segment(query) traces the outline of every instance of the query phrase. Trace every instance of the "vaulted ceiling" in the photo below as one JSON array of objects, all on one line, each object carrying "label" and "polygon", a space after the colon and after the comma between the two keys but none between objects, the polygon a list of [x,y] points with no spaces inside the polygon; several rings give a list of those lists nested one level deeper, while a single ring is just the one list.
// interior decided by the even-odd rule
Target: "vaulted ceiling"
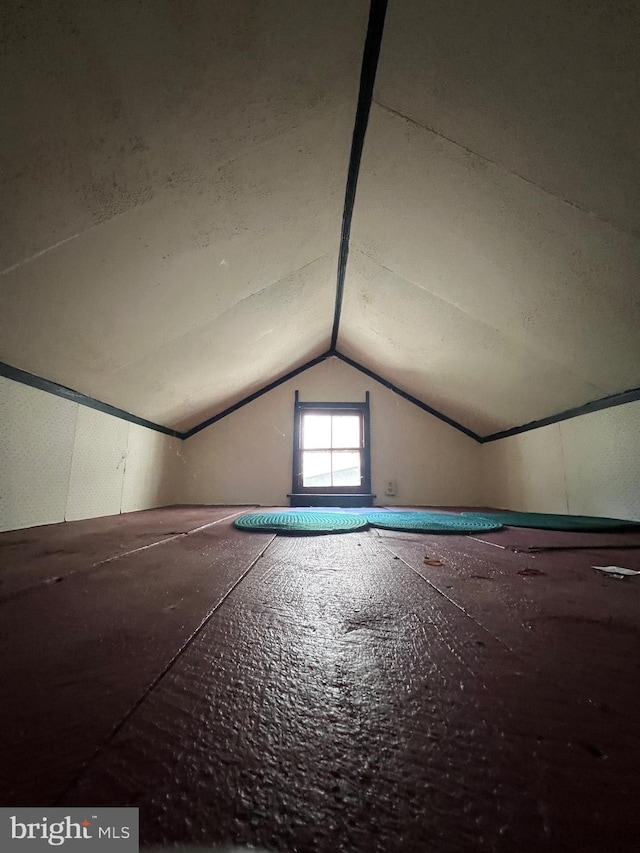
[{"label": "vaulted ceiling", "polygon": [[[187,3],[157,0],[118,4],[102,0],[7,0],[0,11],[4,42],[0,73],[3,125],[0,237],[0,357],[4,362],[166,426],[185,431],[333,347],[482,436],[640,385],[640,51],[640,6],[633,2],[545,0],[528,5],[507,0],[389,0],[356,190],[337,340],[332,338],[347,179],[370,8],[365,0],[199,0]],[[373,0],[379,21],[384,4]]]}]

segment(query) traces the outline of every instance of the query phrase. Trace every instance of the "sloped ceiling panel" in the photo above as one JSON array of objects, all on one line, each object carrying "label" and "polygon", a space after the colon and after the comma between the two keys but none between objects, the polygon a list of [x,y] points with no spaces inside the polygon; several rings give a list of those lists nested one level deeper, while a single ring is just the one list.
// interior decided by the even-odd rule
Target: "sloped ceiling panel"
[{"label": "sloped ceiling panel", "polygon": [[[165,425],[186,430],[326,350],[331,339],[332,307],[344,194],[369,3],[307,0],[197,0],[188,4],[159,0],[122,4],[73,0],[8,1],[0,11],[4,42],[0,70],[4,123],[0,226],[0,360]],[[640,385],[640,193],[638,100],[640,5],[542,0],[538,3],[390,0],[357,193],[338,349],[480,434],[504,429]]]},{"label": "sloped ceiling panel", "polygon": [[[333,284],[338,254],[329,254],[241,301],[220,316],[192,329],[185,335],[160,347],[157,351],[118,371],[117,378],[124,393],[142,380],[144,390],[139,394],[136,405],[148,409],[156,421],[163,417],[177,430],[186,430],[203,421],[203,412],[219,412],[261,388],[274,377],[280,376],[318,356],[327,350],[327,320],[333,309]],[[159,361],[165,366],[160,374],[156,368]]]},{"label": "sloped ceiling panel", "polygon": [[[352,252],[350,262],[350,286],[345,295],[344,309],[345,323],[340,351],[386,377],[393,377],[393,382],[478,434],[486,435],[512,423],[515,414],[525,422],[538,418],[541,393],[553,413],[567,408],[567,401],[576,404],[584,399],[603,396],[599,390],[546,355],[497,329],[494,324],[477,319],[449,302],[382,267],[362,252]],[[389,294],[393,294],[393,306],[389,304]]]},{"label": "sloped ceiling panel", "polygon": [[640,183],[638,179],[638,141],[640,134],[638,40],[640,36],[640,6],[633,0],[537,0],[533,3],[492,0],[471,3],[465,0],[390,0],[374,100],[490,160],[503,168],[623,229],[640,235]]},{"label": "sloped ceiling panel", "polygon": [[532,6],[495,1],[485,4],[397,1],[390,4],[356,200],[339,349],[465,425],[483,434],[541,418],[597,398],[640,385],[640,243],[637,217],[638,157],[632,139],[638,139],[637,54],[631,55],[627,28],[638,21],[638,12],[624,5],[621,18],[608,19],[606,4],[543,3]]},{"label": "sloped ceiling panel", "polygon": [[337,249],[367,9],[364,2],[201,2],[184,5],[156,0],[134,4],[46,2],[5,7],[8,42],[2,76],[10,137],[5,148],[0,295],[0,359],[167,426],[186,428],[327,348],[330,335]]}]

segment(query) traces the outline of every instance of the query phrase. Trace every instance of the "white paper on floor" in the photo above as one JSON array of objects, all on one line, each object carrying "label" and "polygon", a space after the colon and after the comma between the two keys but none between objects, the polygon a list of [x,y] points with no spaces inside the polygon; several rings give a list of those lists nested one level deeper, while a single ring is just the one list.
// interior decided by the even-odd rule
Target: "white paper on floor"
[{"label": "white paper on floor", "polygon": [[612,566],[593,566],[592,568],[604,573],[616,575],[621,576],[635,576],[640,575],[640,571],[633,570],[622,567]]}]

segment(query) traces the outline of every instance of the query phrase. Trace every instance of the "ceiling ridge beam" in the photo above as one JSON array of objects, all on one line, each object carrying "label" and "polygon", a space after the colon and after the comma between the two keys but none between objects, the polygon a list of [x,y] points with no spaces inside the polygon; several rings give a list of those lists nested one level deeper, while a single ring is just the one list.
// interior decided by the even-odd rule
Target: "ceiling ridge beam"
[{"label": "ceiling ridge beam", "polygon": [[338,339],[349,247],[350,234],[362,153],[373,96],[373,92],[384,27],[387,5],[387,0],[371,0],[367,32],[362,62],[357,106],[347,178],[339,254],[334,318],[331,339],[331,348],[335,349]]},{"label": "ceiling ridge beam", "polygon": [[364,366],[358,362],[344,355],[338,351],[334,351],[334,355],[342,361],[363,373],[413,404],[419,408],[476,441],[482,443],[483,439],[477,434],[468,428],[397,386],[374,371]]},{"label": "ceiling ridge beam", "polygon": [[491,434],[481,438],[481,443],[488,443],[513,436],[584,415],[640,400],[640,386],[626,391],[606,396],[542,419]]},{"label": "ceiling ridge beam", "polygon": [[17,382],[46,392],[84,406],[143,427],[177,438],[183,438],[183,434],[177,431],[133,414],[109,404],[48,379],[22,370],[0,361],[0,375]]}]

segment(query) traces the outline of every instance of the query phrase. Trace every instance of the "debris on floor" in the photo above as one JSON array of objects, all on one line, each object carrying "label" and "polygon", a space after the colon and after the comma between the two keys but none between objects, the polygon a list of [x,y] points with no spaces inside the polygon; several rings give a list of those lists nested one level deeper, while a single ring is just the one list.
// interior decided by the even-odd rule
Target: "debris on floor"
[{"label": "debris on floor", "polygon": [[597,545],[562,545],[540,546],[533,546],[522,548],[509,548],[515,553],[538,553],[555,551],[582,550],[587,550],[636,549],[640,548],[638,545],[619,545],[615,544]]},{"label": "debris on floor", "polygon": [[622,567],[614,566],[593,566],[593,568],[604,574],[607,574],[621,579],[628,576],[636,576],[640,575],[640,571],[638,571]]},{"label": "debris on floor", "polygon": [[430,558],[426,558],[424,559],[424,563],[425,565],[434,566],[439,566],[443,565],[442,561],[435,559]]}]

